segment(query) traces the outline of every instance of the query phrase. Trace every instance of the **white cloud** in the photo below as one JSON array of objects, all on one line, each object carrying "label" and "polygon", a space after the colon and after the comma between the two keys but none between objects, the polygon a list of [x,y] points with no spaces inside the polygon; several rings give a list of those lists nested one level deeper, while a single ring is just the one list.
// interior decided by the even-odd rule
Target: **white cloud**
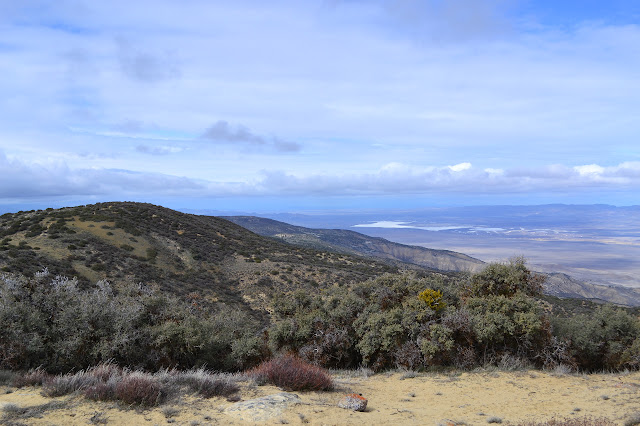
[{"label": "white cloud", "polygon": [[602,175],[605,170],[605,168],[600,166],[596,164],[591,164],[589,165],[575,166],[574,169],[575,170],[582,176],[591,176]]},{"label": "white cloud", "polygon": [[504,175],[504,170],[502,169],[489,168],[485,168],[484,171],[489,175],[499,176],[500,175]]},{"label": "white cloud", "polygon": [[471,169],[472,166],[471,163],[465,162],[464,163],[460,163],[449,167],[452,171],[457,172],[463,171]]}]

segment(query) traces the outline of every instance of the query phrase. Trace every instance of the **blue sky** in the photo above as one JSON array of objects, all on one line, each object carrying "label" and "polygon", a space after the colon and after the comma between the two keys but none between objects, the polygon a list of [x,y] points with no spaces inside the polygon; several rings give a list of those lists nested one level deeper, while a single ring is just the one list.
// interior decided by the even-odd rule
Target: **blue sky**
[{"label": "blue sky", "polygon": [[4,208],[62,206],[113,200],[145,201],[177,208],[265,211],[312,209],[403,208],[452,205],[572,203],[639,204],[640,182],[640,4],[635,1],[466,0],[170,1],[0,1],[0,205]]}]

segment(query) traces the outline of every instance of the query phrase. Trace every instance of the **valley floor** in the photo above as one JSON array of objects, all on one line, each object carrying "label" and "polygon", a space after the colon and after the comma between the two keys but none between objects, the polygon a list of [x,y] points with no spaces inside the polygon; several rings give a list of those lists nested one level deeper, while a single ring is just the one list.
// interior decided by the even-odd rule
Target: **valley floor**
[{"label": "valley floor", "polygon": [[[265,420],[263,424],[297,424],[304,423],[322,425],[373,424],[465,424],[470,425],[494,423],[513,424],[529,421],[542,421],[555,418],[605,417],[616,424],[632,424],[629,419],[640,418],[640,372],[608,374],[563,374],[530,370],[514,372],[492,371],[435,374],[391,373],[366,377],[356,371],[334,374],[338,390],[331,392],[295,392],[303,402],[293,405]],[[47,398],[40,395],[40,387],[28,387],[20,389],[7,388],[0,396],[0,424],[68,425],[77,424],[150,425],[171,423],[176,425],[253,424],[249,413],[243,417],[232,416],[226,409],[234,404],[222,398],[205,399],[192,397],[171,401],[153,409],[135,409],[112,403],[90,402],[79,396]],[[345,393],[359,393],[369,400],[366,412],[353,412],[337,407],[337,403]],[[242,386],[241,396],[243,401],[283,392],[274,386],[255,386],[245,382]],[[22,415],[10,416],[12,408],[36,407],[27,412],[34,415],[27,418]]]}]

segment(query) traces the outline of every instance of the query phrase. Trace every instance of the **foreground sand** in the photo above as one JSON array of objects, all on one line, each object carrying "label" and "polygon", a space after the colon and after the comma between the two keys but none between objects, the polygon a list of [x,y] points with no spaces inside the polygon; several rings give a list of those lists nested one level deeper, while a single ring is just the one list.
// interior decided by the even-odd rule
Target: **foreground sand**
[{"label": "foreground sand", "polygon": [[[621,425],[640,412],[640,373],[576,375],[557,375],[541,371],[489,372],[479,372],[443,374],[421,373],[413,377],[403,373],[383,374],[365,377],[334,376],[339,389],[333,392],[295,392],[304,402],[290,407],[264,424],[297,424],[301,423],[335,425],[358,424],[422,424],[433,425],[441,423],[487,424],[501,418],[503,424],[532,420],[540,421],[553,418],[592,416],[605,417]],[[30,387],[19,389],[6,388],[14,392],[0,394],[0,408],[10,403],[23,407],[34,406],[53,401],[65,401],[65,407],[48,410],[39,418],[13,418],[14,424],[61,425],[83,424],[144,425],[166,424],[187,425],[228,424],[240,425],[254,423],[233,418],[223,411],[233,403],[221,398],[205,399],[188,397],[172,401],[153,409],[143,410],[124,407],[118,404],[90,402],[79,396],[47,398],[41,396],[39,388]],[[369,400],[366,412],[351,412],[337,407],[338,400],[347,392],[360,393]],[[241,396],[245,400],[282,392],[274,386],[253,386],[243,382]]]}]

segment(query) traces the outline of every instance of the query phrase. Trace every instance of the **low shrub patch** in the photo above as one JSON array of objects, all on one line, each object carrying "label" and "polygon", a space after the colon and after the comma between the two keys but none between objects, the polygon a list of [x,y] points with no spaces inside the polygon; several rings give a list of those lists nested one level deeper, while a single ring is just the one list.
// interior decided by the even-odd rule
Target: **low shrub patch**
[{"label": "low shrub patch", "polygon": [[46,381],[43,386],[43,395],[50,397],[56,397],[70,394],[77,391],[82,390],[94,385],[98,383],[98,379],[85,372],[82,371],[71,375],[62,375],[56,376],[51,379]]},{"label": "low shrub patch", "polygon": [[89,399],[97,401],[108,401],[116,399],[116,391],[115,393],[116,385],[114,382],[101,382],[87,388],[84,392],[84,396]]},{"label": "low shrub patch", "polygon": [[49,374],[39,367],[31,370],[26,373],[21,375],[17,375],[13,380],[13,385],[19,388],[27,386],[39,386],[43,385],[46,381],[50,380],[53,376]]},{"label": "low shrub patch", "polygon": [[232,395],[238,392],[240,388],[237,384],[225,379],[215,378],[207,378],[202,380],[198,389],[197,388],[197,393],[202,396],[206,398],[210,398],[216,396],[222,396],[227,397]]},{"label": "low shrub patch", "polygon": [[268,361],[264,362],[254,369],[249,372],[249,376],[260,382],[270,383],[286,390],[300,391],[307,390],[313,391],[326,390],[331,390],[333,387],[333,381],[329,373],[324,369],[310,364],[292,355],[284,355]]},{"label": "low shrub patch", "polygon": [[158,405],[162,398],[162,389],[160,383],[153,378],[139,374],[133,374],[126,377],[115,386],[115,397],[127,404],[133,405],[150,406]]}]

